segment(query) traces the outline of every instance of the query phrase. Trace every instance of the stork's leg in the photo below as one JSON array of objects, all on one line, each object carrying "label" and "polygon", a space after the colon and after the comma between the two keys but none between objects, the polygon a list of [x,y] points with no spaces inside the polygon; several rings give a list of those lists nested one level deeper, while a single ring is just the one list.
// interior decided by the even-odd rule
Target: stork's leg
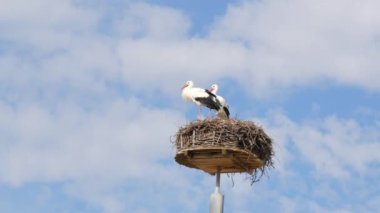
[{"label": "stork's leg", "polygon": [[202,120],[203,119],[202,116],[202,108],[203,107],[199,106],[198,111],[198,117],[197,115],[198,119],[198,120]]},{"label": "stork's leg", "polygon": [[210,119],[212,118],[211,114],[212,110],[210,108],[208,112],[207,118]]}]

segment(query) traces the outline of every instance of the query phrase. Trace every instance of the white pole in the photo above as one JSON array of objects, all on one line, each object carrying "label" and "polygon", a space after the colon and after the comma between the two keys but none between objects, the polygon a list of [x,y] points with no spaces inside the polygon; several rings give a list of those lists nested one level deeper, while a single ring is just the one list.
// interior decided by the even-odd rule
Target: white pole
[{"label": "white pole", "polygon": [[210,197],[210,213],[223,213],[223,205],[224,197],[220,192],[220,169],[218,169],[216,175],[216,187],[214,192]]}]

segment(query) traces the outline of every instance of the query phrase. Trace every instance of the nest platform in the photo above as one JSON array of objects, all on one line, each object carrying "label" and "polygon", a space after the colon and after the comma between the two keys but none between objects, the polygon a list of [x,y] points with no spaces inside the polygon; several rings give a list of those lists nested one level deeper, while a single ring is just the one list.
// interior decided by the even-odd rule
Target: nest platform
[{"label": "nest platform", "polygon": [[175,158],[176,162],[182,165],[192,168],[199,169],[212,175],[214,175],[218,170],[222,173],[241,173],[245,172],[251,175],[253,182],[257,181],[262,175],[268,167],[273,166],[272,158],[273,154],[271,138],[259,127],[250,121],[243,121],[232,119],[225,120],[223,119],[208,119],[204,120],[196,120],[180,128],[176,134],[174,142],[177,150]]}]

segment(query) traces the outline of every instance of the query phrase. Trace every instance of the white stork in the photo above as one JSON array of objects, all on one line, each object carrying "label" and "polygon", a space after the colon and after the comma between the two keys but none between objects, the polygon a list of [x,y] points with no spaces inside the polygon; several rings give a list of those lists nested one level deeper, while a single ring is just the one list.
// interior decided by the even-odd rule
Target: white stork
[{"label": "white stork", "polygon": [[201,119],[201,107],[204,106],[212,110],[218,111],[222,109],[222,106],[214,94],[209,91],[210,90],[199,88],[194,88],[193,85],[194,85],[192,81],[187,81],[182,88],[182,97],[185,101],[192,102],[198,106],[199,107],[198,114],[198,119]]},{"label": "white stork", "polygon": [[227,103],[223,97],[218,95],[217,96],[218,89],[218,85],[216,84],[212,84],[209,90],[212,94],[214,94],[221,105],[223,110],[218,111],[217,114],[220,117],[225,118],[229,118],[230,113],[229,111],[229,107]]}]

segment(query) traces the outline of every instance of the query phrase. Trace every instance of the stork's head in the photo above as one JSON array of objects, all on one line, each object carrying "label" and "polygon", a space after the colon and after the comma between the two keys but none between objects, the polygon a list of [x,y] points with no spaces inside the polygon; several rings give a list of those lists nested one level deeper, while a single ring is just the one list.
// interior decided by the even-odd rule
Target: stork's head
[{"label": "stork's head", "polygon": [[217,93],[218,89],[218,85],[216,84],[212,84],[209,90],[209,91],[213,93]]},{"label": "stork's head", "polygon": [[189,87],[187,88],[191,88],[193,86],[193,82],[192,81],[188,81],[183,85],[182,89],[183,91],[183,89]]}]

